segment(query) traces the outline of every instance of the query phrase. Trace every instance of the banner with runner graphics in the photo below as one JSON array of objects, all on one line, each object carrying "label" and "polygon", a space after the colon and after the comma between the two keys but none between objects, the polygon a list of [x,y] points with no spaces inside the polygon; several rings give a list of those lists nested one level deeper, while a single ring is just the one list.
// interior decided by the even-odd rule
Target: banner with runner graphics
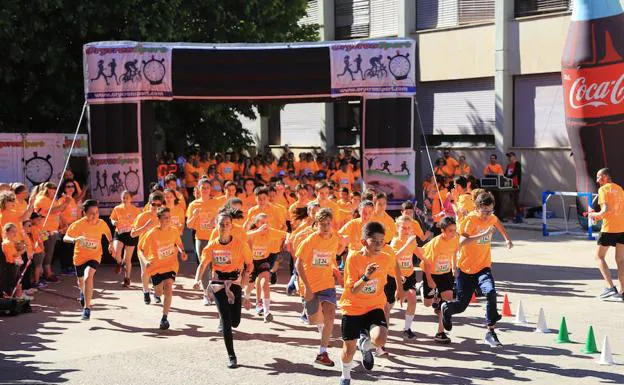
[{"label": "banner with runner graphics", "polygon": [[389,200],[410,200],[415,198],[415,152],[411,149],[392,149],[364,149],[363,166],[363,177],[366,187],[373,187],[376,191],[386,193]]},{"label": "banner with runner graphics", "polygon": [[410,39],[394,39],[385,41],[377,41],[371,40],[359,41],[337,42],[330,46],[331,86],[331,96],[358,95],[366,94],[368,98],[377,95],[381,97],[412,96],[416,94],[415,57],[415,42]]},{"label": "banner with runner graphics", "polygon": [[142,203],[144,198],[143,183],[143,171],[141,154],[137,153],[125,153],[123,154],[94,154],[90,157],[89,162],[91,196],[99,202],[100,213],[105,215],[109,214],[111,209],[121,201],[121,192],[128,189],[133,195],[133,202]]},{"label": "banner with runner graphics", "polygon": [[85,92],[87,100],[91,103],[102,103],[147,100],[171,100],[173,95],[171,76],[171,48],[155,43],[112,42],[86,44],[83,51],[85,71]]},{"label": "banner with runner graphics", "polygon": [[[32,133],[26,134],[14,133],[0,133],[0,182],[6,183],[23,182],[30,188],[34,185],[49,181],[56,183],[59,182],[73,139],[73,134],[45,133]],[[88,153],[88,140],[86,134],[79,134],[72,153],[72,157],[86,157]]]}]

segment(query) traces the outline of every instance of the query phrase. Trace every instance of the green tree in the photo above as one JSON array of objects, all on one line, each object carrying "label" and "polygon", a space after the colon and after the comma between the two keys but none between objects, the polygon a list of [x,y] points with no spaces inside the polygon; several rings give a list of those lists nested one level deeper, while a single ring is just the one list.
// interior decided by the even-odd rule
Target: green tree
[{"label": "green tree", "polygon": [[[318,39],[318,25],[300,25],[296,22],[305,15],[306,0],[85,0],[4,0],[0,15],[0,43],[6,54],[0,57],[0,130],[7,132],[72,132],[78,119],[84,99],[82,47],[87,42],[112,40],[210,42],[218,43],[249,42],[312,41]],[[249,143],[251,138],[235,117],[235,111],[251,118],[255,117],[250,104],[156,103],[159,123],[166,132],[199,144],[208,149],[214,149],[232,146],[239,147]]]}]

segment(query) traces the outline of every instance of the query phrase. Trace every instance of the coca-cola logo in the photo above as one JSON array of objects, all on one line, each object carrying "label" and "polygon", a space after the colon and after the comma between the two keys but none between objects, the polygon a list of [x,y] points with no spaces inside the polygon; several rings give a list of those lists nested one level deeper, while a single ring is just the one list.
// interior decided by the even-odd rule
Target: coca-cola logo
[{"label": "coca-cola logo", "polygon": [[[587,79],[583,76],[576,79],[572,85],[568,96],[570,107],[577,109],[589,106],[597,107],[606,106],[609,104],[616,105],[624,101],[624,73],[616,80],[607,80],[600,82],[595,82],[587,85]],[[564,77],[565,80],[570,80],[569,75],[565,74]]]}]

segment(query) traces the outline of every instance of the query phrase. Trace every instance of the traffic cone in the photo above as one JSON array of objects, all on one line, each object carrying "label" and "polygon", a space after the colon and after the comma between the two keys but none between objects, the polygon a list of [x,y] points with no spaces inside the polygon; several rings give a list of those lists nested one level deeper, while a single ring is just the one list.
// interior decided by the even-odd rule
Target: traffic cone
[{"label": "traffic cone", "polygon": [[518,303],[517,311],[516,316],[514,323],[519,324],[526,324],[528,323],[524,312],[521,300]]},{"label": "traffic cone", "polygon": [[508,317],[512,317],[513,315],[511,311],[509,300],[507,294],[505,294],[503,303],[502,316]]},{"label": "traffic cone", "polygon": [[601,365],[615,365],[616,363],[613,358],[609,342],[607,336],[605,336],[603,342],[602,352],[600,358],[597,362]]},{"label": "traffic cone", "polygon": [[473,304],[478,303],[475,293],[473,291],[472,296],[470,302],[470,304]]},{"label": "traffic cone", "polygon": [[551,333],[547,326],[543,308],[540,308],[538,320],[535,332],[547,333]]},{"label": "traffic cone", "polygon": [[571,341],[569,338],[569,334],[568,332],[565,317],[562,317],[562,318],[557,339],[558,344],[559,343],[570,343]]},{"label": "traffic cone", "polygon": [[588,333],[586,341],[585,346],[582,350],[583,353],[588,354],[593,354],[598,353],[593,328],[592,326],[589,326]]}]

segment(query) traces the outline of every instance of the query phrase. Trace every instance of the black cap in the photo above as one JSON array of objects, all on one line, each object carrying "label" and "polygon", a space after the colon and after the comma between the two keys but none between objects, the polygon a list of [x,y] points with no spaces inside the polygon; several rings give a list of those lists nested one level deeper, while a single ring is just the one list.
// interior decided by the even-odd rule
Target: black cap
[{"label": "black cap", "polygon": [[515,152],[509,152],[505,155],[508,157],[512,156],[516,156]]},{"label": "black cap", "polygon": [[30,221],[31,220],[39,218],[43,218],[43,216],[35,212],[33,212],[30,217]]}]

